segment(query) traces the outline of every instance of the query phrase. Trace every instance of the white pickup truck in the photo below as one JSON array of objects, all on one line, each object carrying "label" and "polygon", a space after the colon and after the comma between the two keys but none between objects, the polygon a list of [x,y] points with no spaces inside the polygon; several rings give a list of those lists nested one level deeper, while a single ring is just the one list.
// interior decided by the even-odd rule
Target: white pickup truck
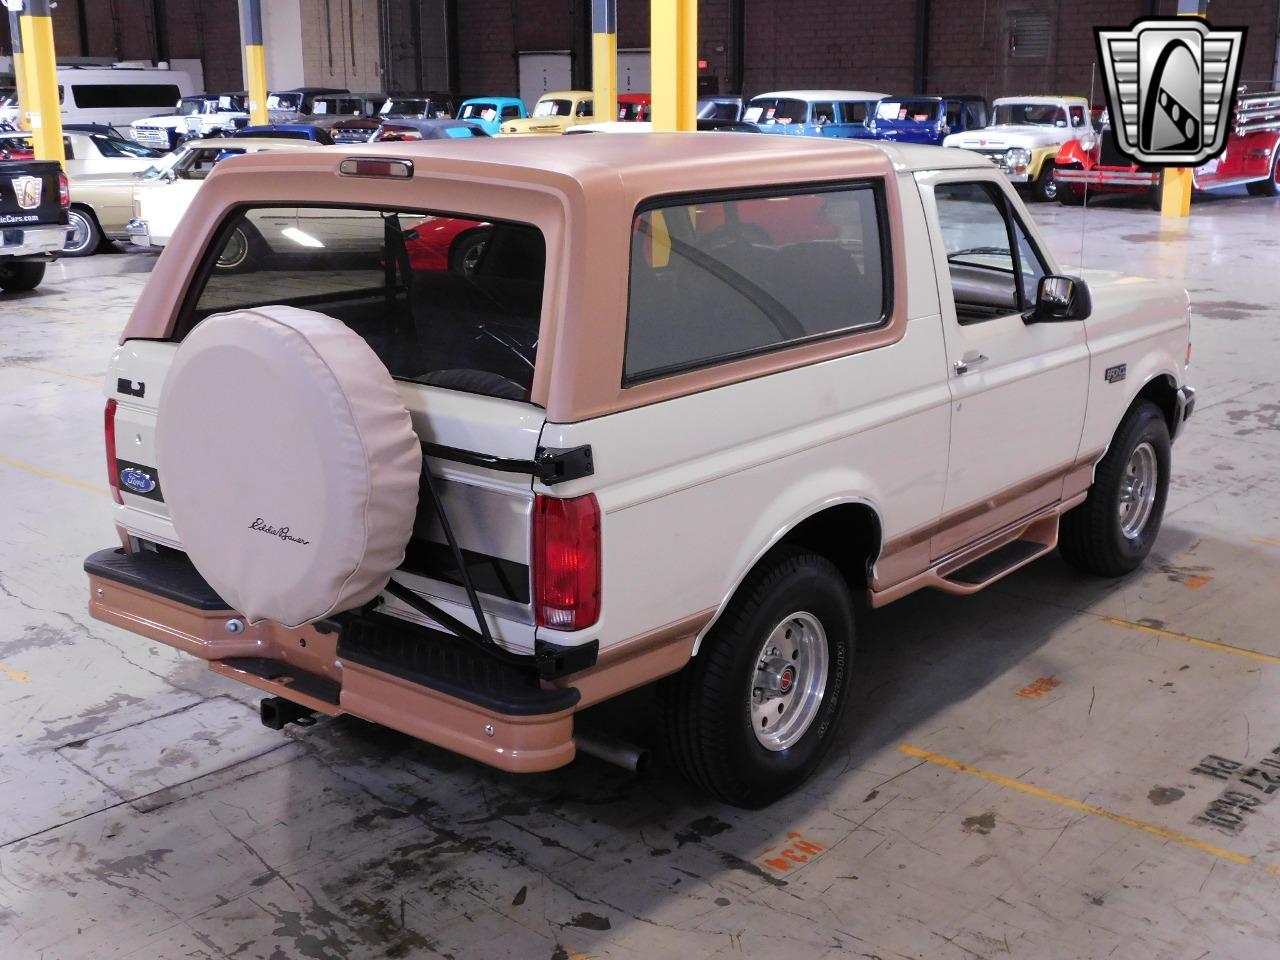
[{"label": "white pickup truck", "polygon": [[[1135,278],[1086,281],[1064,275],[1014,190],[989,161],[963,150],[724,134],[641,135],[398,143],[250,154],[220,162],[192,202],[136,305],[107,375],[107,450],[119,543],[86,559],[93,616],[207,660],[214,670],[265,691],[264,722],[353,713],[512,772],[566,765],[578,750],[626,759],[574,723],[579,710],[657,679],[671,758],[700,787],[731,803],[760,807],[798,786],[823,759],[847,710],[855,661],[855,597],[878,607],[924,588],[971,594],[1057,548],[1079,569],[1114,578],[1142,564],[1159,531],[1171,473],[1170,444],[1193,409],[1186,291]],[[215,269],[224,246],[249,240],[238,274]]]}]

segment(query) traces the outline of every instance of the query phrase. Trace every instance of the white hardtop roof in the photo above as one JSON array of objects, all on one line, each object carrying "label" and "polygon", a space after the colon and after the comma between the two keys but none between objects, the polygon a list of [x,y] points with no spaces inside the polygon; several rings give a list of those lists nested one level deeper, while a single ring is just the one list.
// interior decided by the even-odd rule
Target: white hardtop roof
[{"label": "white hardtop roof", "polygon": [[310,139],[287,137],[256,137],[217,137],[188,141],[181,146],[207,149],[220,148],[242,150],[246,152],[255,152],[268,149],[278,149],[292,147],[313,148],[325,145]]},{"label": "white hardtop roof", "polygon": [[786,90],[761,93],[751,98],[752,101],[764,98],[787,98],[813,101],[844,100],[879,100],[889,96],[885,93],[856,90],[827,90]]},{"label": "white hardtop roof", "polygon": [[993,105],[997,105],[1014,102],[1055,104],[1064,102],[1077,103],[1088,105],[1088,98],[1074,95],[1028,95],[1026,96],[1012,96],[1000,97],[993,101]]}]

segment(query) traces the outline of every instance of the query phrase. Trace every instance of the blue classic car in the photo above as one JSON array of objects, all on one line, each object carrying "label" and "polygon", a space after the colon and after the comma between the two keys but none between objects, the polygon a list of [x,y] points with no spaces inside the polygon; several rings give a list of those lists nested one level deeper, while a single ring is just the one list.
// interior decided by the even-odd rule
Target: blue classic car
[{"label": "blue classic car", "polygon": [[459,108],[455,118],[475,124],[491,136],[497,136],[502,123],[508,120],[527,117],[528,113],[523,102],[519,99],[507,97],[476,97],[464,101]]},{"label": "blue classic car", "polygon": [[867,138],[872,136],[865,124],[878,102],[885,94],[863,91],[835,90],[798,90],[771,92],[756,96],[747,104],[742,120],[756,124],[762,132],[786,135]]},{"label": "blue classic car", "polygon": [[989,110],[986,99],[976,96],[933,97],[914,96],[886,98],[881,100],[868,123],[869,130],[876,138],[901,142],[941,145],[948,134],[986,127]]}]

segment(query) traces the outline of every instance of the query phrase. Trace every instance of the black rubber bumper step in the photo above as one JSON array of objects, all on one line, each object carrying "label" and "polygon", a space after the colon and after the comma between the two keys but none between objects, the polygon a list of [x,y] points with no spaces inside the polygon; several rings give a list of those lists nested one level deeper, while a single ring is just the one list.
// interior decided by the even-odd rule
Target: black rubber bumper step
[{"label": "black rubber bumper step", "polygon": [[118,547],[99,550],[85,559],[84,570],[89,574],[162,597],[203,611],[230,610],[229,606],[196,570],[186,554],[173,550],[145,551],[129,554]]},{"label": "black rubber bumper step", "polygon": [[1015,540],[975,560],[963,567],[946,575],[946,579],[958,583],[976,585],[989,581],[1018,565],[1048,550],[1045,544],[1027,540]]},{"label": "black rubber bumper step", "polygon": [[542,688],[533,670],[501,662],[475,649],[471,643],[445,633],[427,629],[376,613],[344,620],[337,648],[338,658],[392,675],[495,712],[513,716],[532,716],[556,713],[574,707],[581,698],[576,688]]},{"label": "black rubber bumper step", "polygon": [[228,667],[243,671],[269,681],[282,683],[290,691],[295,691],[321,701],[335,705],[339,705],[341,687],[339,683],[323,676],[305,671],[283,661],[256,657],[235,657],[214,661]]}]

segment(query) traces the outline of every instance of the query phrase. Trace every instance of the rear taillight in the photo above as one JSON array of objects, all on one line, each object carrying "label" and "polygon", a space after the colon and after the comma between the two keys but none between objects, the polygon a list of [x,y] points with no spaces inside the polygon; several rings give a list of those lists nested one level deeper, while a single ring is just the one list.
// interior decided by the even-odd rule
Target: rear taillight
[{"label": "rear taillight", "polygon": [[112,398],[107,400],[104,415],[104,426],[106,461],[109,485],[114,500],[118,503],[123,503],[119,488],[119,473],[116,456],[115,427],[115,419],[117,407],[117,401]]},{"label": "rear taillight", "polygon": [[69,182],[65,173],[60,171],[58,177],[60,206],[64,209],[70,208],[70,197]]},{"label": "rear taillight", "polygon": [[601,602],[601,526],[598,502],[592,493],[581,497],[564,499],[537,495],[534,510],[534,585],[537,626],[566,631],[585,629],[598,621]]}]

